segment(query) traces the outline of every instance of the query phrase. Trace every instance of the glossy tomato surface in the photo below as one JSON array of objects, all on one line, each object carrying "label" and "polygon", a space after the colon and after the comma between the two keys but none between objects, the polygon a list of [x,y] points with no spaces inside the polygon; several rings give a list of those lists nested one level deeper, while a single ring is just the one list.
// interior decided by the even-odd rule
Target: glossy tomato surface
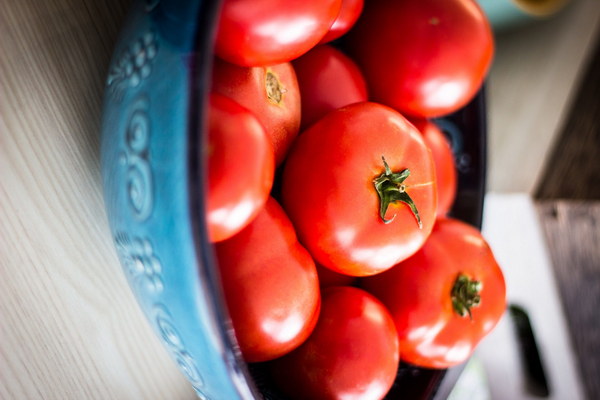
[{"label": "glossy tomato surface", "polygon": [[438,190],[438,216],[446,215],[452,207],[456,196],[457,186],[457,172],[453,153],[449,141],[437,125],[433,122],[424,119],[414,120],[410,120],[421,133],[422,133],[426,143],[432,153],[435,166],[437,186]]},{"label": "glossy tomato surface", "polygon": [[318,322],[312,334],[304,344],[290,354],[272,362],[271,368],[274,379],[283,392],[293,399],[348,399],[375,400],[383,398],[392,385],[398,368],[399,358],[398,339],[393,321],[384,306],[375,298],[361,289],[349,287],[330,287],[322,291],[322,307]]},{"label": "glossy tomato surface", "polygon": [[363,13],[350,35],[348,48],[363,71],[367,80],[372,100],[388,105],[407,115],[422,117],[435,117],[448,114],[461,108],[477,93],[491,64],[494,46],[491,28],[479,6],[472,0],[374,0],[366,3]]},{"label": "glossy tomato surface", "polygon": [[360,70],[352,60],[340,51],[330,45],[319,45],[301,57],[293,61],[293,65],[296,72],[301,95],[302,115],[302,129],[306,128],[329,112],[347,105],[367,100],[367,86]]},{"label": "glossy tomato surface", "polygon": [[320,43],[327,43],[340,37],[349,31],[358,19],[362,11],[364,4],[364,0],[342,0],[341,9],[327,33]]},{"label": "glossy tomato surface", "polygon": [[217,257],[228,309],[243,357],[248,362],[266,361],[284,355],[298,346],[306,339],[314,327],[317,319],[320,305],[320,294],[314,261],[298,241],[291,223],[280,206],[273,198],[269,198],[264,208],[246,228],[233,237],[216,245]]},{"label": "glossy tomato surface", "polygon": [[266,202],[273,183],[275,165],[272,147],[261,124],[252,112],[226,97],[211,93],[209,111],[208,158],[207,226],[211,241],[219,241],[229,238],[246,226],[257,214]]},{"label": "glossy tomato surface", "polygon": [[[348,106],[330,113],[302,133],[297,139],[285,164],[282,181],[282,199],[284,207],[297,230],[300,239],[318,263],[335,271],[355,276],[371,275],[385,270],[416,252],[431,232],[435,219],[437,197],[433,159],[419,131],[396,111],[378,104],[365,102]],[[419,219],[405,202],[392,202],[382,216],[381,203],[375,182],[386,173],[384,158],[391,172],[396,173],[408,170],[409,174],[400,185],[404,195],[411,198],[418,212]]]},{"label": "glossy tomato surface", "polygon": [[[436,224],[430,237],[421,250],[412,257],[384,273],[364,280],[362,286],[383,302],[390,311],[397,328],[404,361],[419,366],[429,368],[447,368],[466,361],[482,338],[492,330],[504,312],[506,305],[506,291],[504,277],[487,243],[476,229],[460,221],[442,217]],[[462,307],[466,302],[458,300],[470,290],[466,286],[457,284],[458,276],[465,276],[471,281],[478,281],[480,286],[476,291],[480,304],[470,306],[469,311]]]},{"label": "glossy tomato surface", "polygon": [[316,45],[325,35],[339,13],[342,0],[224,0],[220,14],[215,47],[216,54],[221,58],[233,63],[243,66],[265,66],[289,61],[303,54]]},{"label": "glossy tomato surface", "polygon": [[283,160],[288,149],[300,129],[301,109],[300,93],[296,76],[294,69],[290,63],[283,63],[265,67],[241,67],[216,58],[213,65],[212,84],[212,90],[229,97],[253,112],[263,125],[274,149],[276,164],[279,165]]}]

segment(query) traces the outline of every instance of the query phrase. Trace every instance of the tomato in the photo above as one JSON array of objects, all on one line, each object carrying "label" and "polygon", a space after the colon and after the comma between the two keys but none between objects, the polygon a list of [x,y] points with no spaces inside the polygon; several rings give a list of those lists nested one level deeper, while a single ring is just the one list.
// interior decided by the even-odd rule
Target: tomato
[{"label": "tomato", "polygon": [[319,284],[321,288],[333,286],[349,286],[355,282],[356,278],[348,275],[338,273],[328,268],[316,264],[317,274],[318,274]]},{"label": "tomato", "polygon": [[342,0],[341,8],[339,13],[326,35],[319,43],[327,43],[340,37],[349,31],[351,27],[355,24],[361,13],[364,5],[364,0]]},{"label": "tomato", "polygon": [[281,195],[283,205],[297,230],[300,239],[318,263],[335,271],[354,276],[365,276],[381,272],[413,254],[424,243],[434,224],[436,209],[436,190],[434,166],[431,155],[417,129],[396,111],[380,104],[364,102],[354,104],[331,112],[300,135],[291,150],[283,170]]},{"label": "tomato", "polygon": [[432,153],[435,166],[437,186],[438,190],[438,204],[437,215],[440,216],[446,215],[450,210],[455,200],[457,188],[457,172],[454,157],[450,143],[439,127],[432,122],[424,119],[414,120],[410,120],[421,133],[422,133],[426,143]]},{"label": "tomato", "polygon": [[387,310],[377,299],[360,289],[349,287],[331,287],[322,291],[322,308],[316,327],[306,342],[297,349],[282,358],[272,362],[271,369],[275,382],[291,399],[381,399],[389,390],[395,379],[399,362],[398,338],[393,321]]},{"label": "tomato", "polygon": [[494,48],[492,31],[486,18],[474,0],[374,0],[366,3],[365,8],[355,27],[349,34],[350,38],[348,46],[365,75],[373,101],[377,101],[390,106],[405,114],[420,117],[433,117],[448,114],[464,106],[477,93],[491,64]]},{"label": "tomato", "polygon": [[421,250],[412,257],[380,275],[366,278],[362,286],[383,302],[390,311],[397,327],[403,360],[414,365],[430,368],[447,368],[465,361],[470,356],[481,339],[492,330],[504,312],[506,304],[505,294],[506,290],[503,275],[487,243],[476,229],[460,221],[442,217],[436,224],[430,237]]},{"label": "tomato", "polygon": [[207,226],[211,241],[220,241],[232,236],[246,226],[256,215],[266,202],[273,183],[275,168],[273,150],[262,126],[253,113],[226,97],[216,94],[211,94],[209,112],[208,161]]},{"label": "tomato", "polygon": [[302,125],[303,129],[315,122],[328,112],[353,103],[367,100],[367,87],[362,74],[354,62],[340,51],[329,45],[320,45],[292,62],[295,69],[301,94],[302,114]]},{"label": "tomato", "polygon": [[325,35],[339,13],[341,6],[341,0],[289,0],[285,1],[271,0],[225,0],[223,3],[216,35],[215,52],[221,58],[233,63],[243,66],[262,66],[276,64],[289,61],[305,53],[317,44]]},{"label": "tomato", "polygon": [[289,147],[300,129],[301,108],[300,93],[296,76],[294,69],[290,63],[285,63],[264,67],[240,67],[216,58],[213,65],[212,84],[212,90],[233,99],[243,106],[254,112],[257,117],[264,126],[274,148],[277,166],[282,162]]},{"label": "tomato", "polygon": [[237,339],[244,359],[249,362],[265,361],[284,355],[298,346],[306,339],[314,327],[318,316],[320,305],[320,294],[314,261],[298,241],[291,223],[280,206],[273,198],[269,198],[264,208],[248,226],[232,238],[216,244],[216,252],[227,305]]}]

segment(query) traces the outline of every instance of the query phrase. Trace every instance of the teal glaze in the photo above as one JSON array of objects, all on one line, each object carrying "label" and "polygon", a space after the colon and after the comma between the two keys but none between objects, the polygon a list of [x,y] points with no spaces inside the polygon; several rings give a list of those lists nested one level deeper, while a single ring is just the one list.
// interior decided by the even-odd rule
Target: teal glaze
[{"label": "teal glaze", "polygon": [[536,19],[536,18],[528,14],[520,8],[511,0],[478,0],[479,3],[484,12],[487,16],[494,30],[502,30],[523,24]]},{"label": "teal glaze", "polygon": [[[498,32],[509,30],[523,25],[550,17],[561,10],[568,2],[568,0],[546,0],[545,3],[554,5],[543,15],[537,15],[527,11],[518,5],[515,0],[477,0],[480,6],[488,18],[493,29]],[[544,5],[542,1],[539,5]]]},{"label": "teal glaze", "polygon": [[111,231],[120,260],[132,290],[148,320],[174,360],[202,399],[237,399],[251,397],[252,390],[244,376],[244,365],[236,357],[231,332],[227,330],[226,317],[214,271],[207,266],[212,257],[203,228],[201,169],[196,160],[200,159],[200,152],[193,154],[200,145],[199,132],[195,127],[201,120],[201,106],[194,112],[194,99],[202,100],[204,85],[194,77],[206,68],[194,50],[197,35],[212,28],[200,25],[204,13],[216,8],[199,1],[138,1],[133,7],[115,50],[106,85],[102,125],[101,159],[105,200]]}]

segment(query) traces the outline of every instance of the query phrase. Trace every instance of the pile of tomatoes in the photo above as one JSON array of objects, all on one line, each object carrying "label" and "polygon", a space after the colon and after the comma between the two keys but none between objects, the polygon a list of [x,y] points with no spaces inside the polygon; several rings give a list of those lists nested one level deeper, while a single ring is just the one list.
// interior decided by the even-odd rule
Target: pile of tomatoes
[{"label": "pile of tomatoes", "polygon": [[489,246],[475,228],[446,216],[454,201],[457,177],[450,145],[432,119],[455,112],[469,102],[479,89],[492,61],[493,42],[489,24],[474,0],[368,0],[364,5],[362,0],[224,0],[217,32],[209,107],[207,229],[215,247],[226,300],[241,353],[247,363],[264,362],[278,388],[290,398],[373,399],[385,397],[395,378],[400,360],[425,368],[446,368],[466,361],[479,341],[494,327],[505,309],[505,282]]}]

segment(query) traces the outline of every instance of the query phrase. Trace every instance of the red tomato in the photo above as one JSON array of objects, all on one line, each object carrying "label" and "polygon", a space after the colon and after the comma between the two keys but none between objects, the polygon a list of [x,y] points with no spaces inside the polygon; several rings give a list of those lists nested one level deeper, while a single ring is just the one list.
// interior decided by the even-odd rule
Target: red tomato
[{"label": "red tomato", "polygon": [[340,37],[349,31],[351,27],[355,24],[361,13],[364,5],[364,0],[342,0],[341,8],[339,13],[326,35],[319,43],[327,43]]},{"label": "red tomato", "polygon": [[273,183],[275,168],[273,150],[262,126],[253,113],[226,97],[212,93],[210,97],[209,120],[208,154],[207,228],[211,241],[220,241],[232,236],[246,226],[256,215],[266,202]]},{"label": "red tomato", "polygon": [[319,282],[320,287],[322,288],[334,286],[350,286],[355,282],[356,278],[352,276],[341,274],[330,269],[316,264],[316,266]]},{"label": "red tomato", "polygon": [[277,166],[282,162],[289,147],[298,133],[300,126],[301,110],[300,93],[295,72],[291,64],[284,63],[267,67],[240,67],[215,58],[213,69],[212,82],[212,90],[233,99],[253,112],[264,126],[273,146]]},{"label": "red tomato", "polygon": [[320,298],[318,280],[314,262],[306,250],[299,244],[292,225],[282,209],[273,198],[269,198],[265,206],[252,223],[235,236],[225,241],[217,243],[216,250],[226,301],[236,336],[244,358],[248,362],[266,361],[286,354],[301,344],[314,328],[320,308]]},{"label": "red tomato", "polygon": [[470,356],[481,339],[490,332],[502,315],[506,306],[504,278],[490,248],[476,229],[458,220],[442,218],[436,224],[430,237],[421,250],[412,257],[382,274],[365,279],[363,286],[383,302],[391,312],[398,331],[403,360],[414,365],[430,368],[445,368],[464,362]]},{"label": "red tomato", "polygon": [[289,0],[285,1],[271,0],[224,0],[222,8],[216,37],[215,52],[221,58],[233,63],[244,66],[262,66],[276,64],[289,61],[305,53],[317,44],[325,35],[339,13],[341,6],[341,0]]},{"label": "red tomato", "polygon": [[328,112],[350,104],[367,100],[367,89],[365,81],[360,71],[354,62],[340,51],[329,45],[322,45],[313,49],[301,57],[292,62],[295,69],[301,94],[302,114],[302,129],[314,123]]},{"label": "red tomato", "polygon": [[431,231],[435,220],[437,194],[433,161],[420,133],[401,115],[388,107],[374,103],[363,102],[348,106],[329,113],[298,137],[285,164],[282,181],[282,202],[296,228],[300,240],[319,263],[338,272],[354,276],[372,275],[387,269],[416,252],[424,242]]},{"label": "red tomato", "polygon": [[392,320],[387,310],[377,299],[360,289],[349,287],[333,287],[323,290],[321,314],[313,332],[306,342],[290,354],[272,362],[271,369],[275,381],[290,398],[299,399],[357,399],[366,400],[383,398],[394,382],[399,364],[399,351],[397,334]]},{"label": "red tomato", "polygon": [[453,153],[449,141],[440,129],[431,121],[420,119],[422,120],[410,120],[423,135],[425,142],[432,152],[435,167],[438,192],[438,204],[437,215],[440,216],[446,215],[452,207],[456,196],[457,184],[457,172]]},{"label": "red tomato", "polygon": [[462,107],[476,94],[491,64],[493,53],[493,35],[488,21],[474,0],[375,0],[368,2],[354,29],[350,33],[349,49],[353,52],[355,59],[365,75],[373,101],[377,101],[395,108],[404,114],[420,117],[433,117],[448,114]]}]

